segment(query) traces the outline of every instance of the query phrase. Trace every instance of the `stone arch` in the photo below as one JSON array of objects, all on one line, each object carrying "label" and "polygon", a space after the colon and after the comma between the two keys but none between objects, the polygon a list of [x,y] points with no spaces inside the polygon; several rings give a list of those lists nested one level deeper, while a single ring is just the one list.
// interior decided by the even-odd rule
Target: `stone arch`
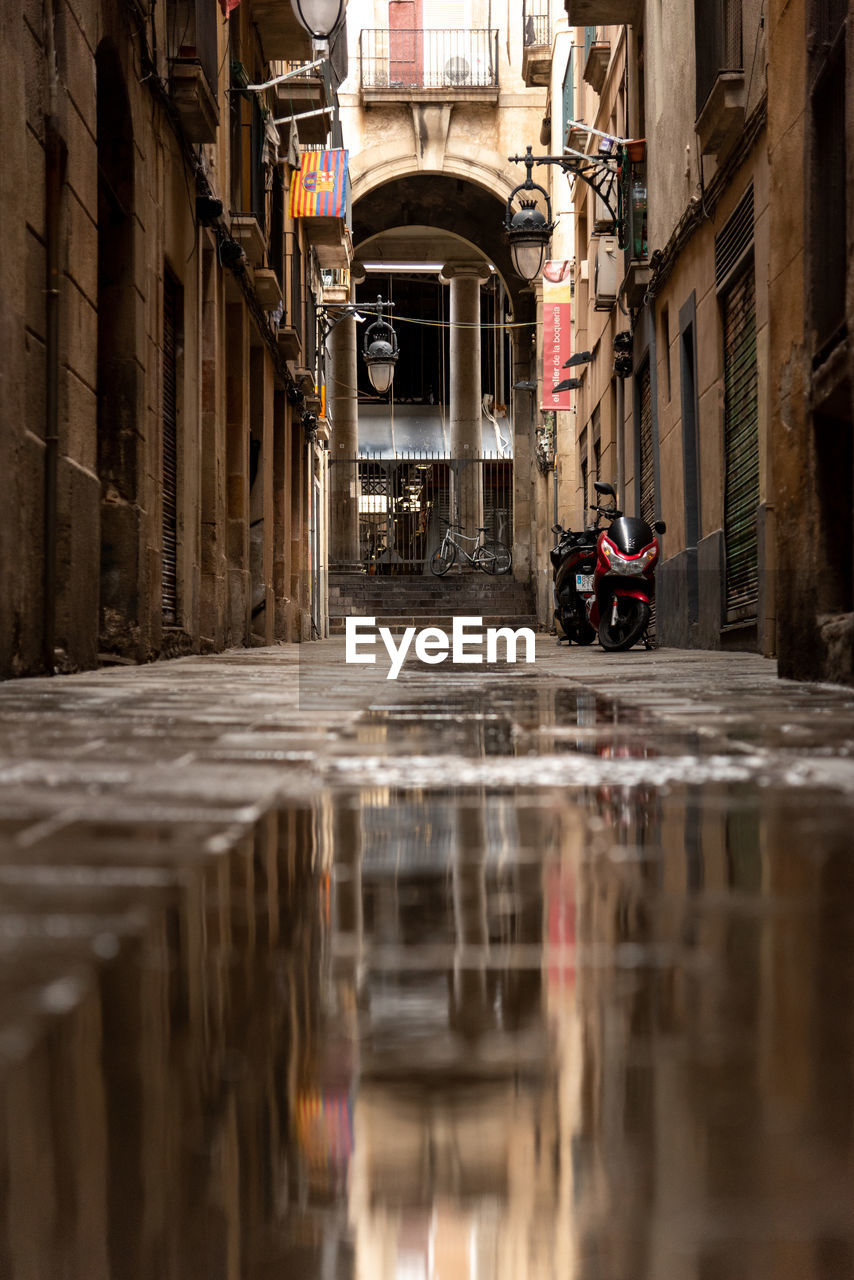
[{"label": "stone arch", "polygon": [[135,656],[139,640],[139,572],[141,537],[140,502],[141,461],[138,404],[140,369],[136,357],[134,267],[134,210],[135,188],[133,123],[123,67],[113,41],[104,38],[95,54],[96,78],[98,183],[97,393],[97,469],[101,487],[100,538],[99,644],[102,650]]},{"label": "stone arch", "polygon": [[495,265],[511,299],[514,315],[519,320],[530,320],[535,313],[534,295],[529,286],[514,273],[503,229],[506,199],[503,189],[473,180],[470,175],[426,172],[397,173],[389,181],[364,184],[358,194],[354,192],[353,215],[353,237],[357,256],[363,244],[380,233],[399,227],[432,227],[467,241]]},{"label": "stone arch", "polygon": [[[488,164],[475,157],[445,156],[441,168],[428,168],[418,163],[411,150],[392,141],[385,146],[371,149],[369,163],[366,155],[357,156],[351,168],[352,191],[354,201],[364,197],[374,189],[396,179],[418,174],[430,176],[459,178],[479,186],[506,201],[511,192],[524,178],[524,170],[511,164],[496,153],[491,153]],[[359,161],[363,161],[369,166],[362,170]]]}]

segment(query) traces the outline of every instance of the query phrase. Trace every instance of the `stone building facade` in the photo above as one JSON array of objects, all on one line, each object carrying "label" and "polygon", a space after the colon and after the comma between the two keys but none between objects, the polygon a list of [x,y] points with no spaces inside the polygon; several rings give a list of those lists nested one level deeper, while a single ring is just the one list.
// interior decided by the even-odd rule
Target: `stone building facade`
[{"label": "stone building facade", "polygon": [[[280,639],[303,639],[324,631],[323,517],[326,469],[323,422],[315,396],[315,313],[325,268],[349,265],[346,219],[291,220],[286,196],[301,146],[340,141],[330,63],[263,92],[245,88],[313,58],[310,39],[282,7],[246,0],[224,18],[218,6],[197,0],[28,0],[19,11],[5,6],[0,29],[5,146],[0,192],[5,228],[0,266],[3,347],[0,458],[6,497],[0,517],[0,674],[22,674]],[[294,116],[296,125],[273,126],[273,119]]]},{"label": "stone building facade", "polygon": [[616,481],[623,509],[668,524],[658,576],[657,637],[663,645],[710,648],[739,647],[773,655],[776,644],[774,509],[769,426],[769,186],[765,23],[760,4],[749,0],[719,9],[696,4],[651,6],[582,0],[567,6],[575,37],[564,84],[564,143],[593,157],[612,145],[602,135],[635,141],[615,175],[610,206],[580,180],[575,187],[576,350],[592,353],[577,375],[578,518],[590,499],[593,479]]},{"label": "stone building facade", "polygon": [[[349,74],[341,90],[341,106],[352,164],[354,251],[357,263],[394,261],[402,277],[408,264],[420,271],[429,263],[437,289],[445,291],[439,310],[421,313],[423,323],[448,326],[447,455],[464,462],[480,453],[484,395],[512,436],[513,574],[518,580],[535,584],[539,617],[546,624],[551,616],[548,530],[553,518],[553,472],[538,466],[536,425],[540,422],[539,403],[528,387],[538,377],[538,294],[514,273],[503,228],[506,200],[524,179],[524,168],[510,160],[538,137],[546,101],[553,28],[563,13],[547,1],[511,5],[505,12],[483,0],[473,0],[463,11],[441,0],[385,5],[374,0],[352,0],[348,6]],[[341,327],[333,354],[334,384],[352,388],[355,334]],[[333,464],[358,448],[359,415],[353,406],[349,414],[350,434],[335,437],[331,450]],[[396,381],[406,376],[406,364],[419,349],[418,329],[407,326],[400,331],[401,353]],[[462,492],[460,515],[468,533],[478,524],[483,495]],[[375,296],[370,272],[359,296]],[[490,366],[488,350],[494,342],[498,354]]]},{"label": "stone building facade", "polygon": [[783,676],[854,683],[854,440],[852,433],[854,378],[854,239],[852,83],[854,78],[850,7],[842,3],[818,4],[803,0],[784,5],[774,0],[768,12],[769,80],[768,128],[771,184],[770,307],[770,412],[774,427],[772,453],[776,493],[778,565],[778,646],[780,671]]}]

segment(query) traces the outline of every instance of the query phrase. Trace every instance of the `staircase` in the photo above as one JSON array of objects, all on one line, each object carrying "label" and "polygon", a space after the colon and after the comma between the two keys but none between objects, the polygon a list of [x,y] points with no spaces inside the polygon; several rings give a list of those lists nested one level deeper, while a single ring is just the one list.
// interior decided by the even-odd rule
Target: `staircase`
[{"label": "staircase", "polygon": [[347,616],[375,617],[377,626],[387,626],[392,633],[400,633],[407,627],[437,626],[449,631],[453,616],[481,617],[485,626],[528,626],[535,630],[538,626],[532,588],[527,584],[515,581],[510,575],[491,577],[478,573],[452,571],[442,579],[426,575],[412,576],[369,576],[363,573],[332,572],[329,577],[330,635],[344,634]]}]

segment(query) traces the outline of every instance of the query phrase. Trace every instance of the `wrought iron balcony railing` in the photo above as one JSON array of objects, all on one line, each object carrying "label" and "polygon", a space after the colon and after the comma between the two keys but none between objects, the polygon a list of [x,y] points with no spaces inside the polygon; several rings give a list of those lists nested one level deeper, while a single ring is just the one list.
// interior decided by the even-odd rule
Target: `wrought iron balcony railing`
[{"label": "wrought iron balcony railing", "polygon": [[551,33],[548,8],[548,0],[523,0],[523,43],[525,48],[532,47],[551,46]]},{"label": "wrought iron balcony railing", "polygon": [[497,30],[431,30],[410,28],[406,29],[363,29],[360,35],[360,59],[361,85],[363,89],[461,89],[498,87]]}]

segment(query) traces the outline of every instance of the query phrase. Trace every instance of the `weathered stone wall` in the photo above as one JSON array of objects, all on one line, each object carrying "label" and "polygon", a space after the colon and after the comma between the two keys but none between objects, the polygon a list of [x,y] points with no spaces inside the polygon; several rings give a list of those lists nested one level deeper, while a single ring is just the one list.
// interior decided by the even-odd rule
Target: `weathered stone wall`
[{"label": "weathered stone wall", "polygon": [[[837,346],[831,380],[837,383],[836,403],[822,405],[820,369],[813,370],[814,338],[810,321],[810,254],[825,231],[819,220],[809,221],[810,125],[808,84],[807,6],[804,0],[784,5],[774,1],[769,10],[769,150],[771,170],[770,337],[772,452],[776,498],[779,673],[783,676],[852,682],[852,597],[850,583],[835,581],[829,565],[844,544],[850,557],[851,463],[850,444],[854,366],[849,343]],[[852,128],[849,96],[847,125],[848,143],[847,321],[849,335],[854,311],[852,292],[852,249],[851,164]],[[830,409],[824,424],[815,411]],[[821,449],[826,451],[826,466],[822,468]],[[849,94],[851,82],[849,29]]]},{"label": "weathered stone wall", "polygon": [[[298,600],[295,617],[275,628],[273,540],[304,542],[306,525],[293,524],[290,495],[274,521],[274,443],[277,435],[303,442],[299,416],[286,396],[273,396],[292,377],[277,353],[245,259],[231,272],[220,265],[216,238],[230,233],[228,30],[216,16],[219,124],[206,143],[195,146],[169,89],[172,6],[148,9],[134,29],[120,0],[28,0],[19,13],[5,7],[0,24],[0,58],[6,139],[0,189],[4,228],[0,269],[0,331],[3,343],[1,465],[8,487],[0,518],[0,675],[23,674],[54,666],[90,667],[102,656],[135,661],[232,643],[301,633],[308,588],[301,580],[286,594]],[[164,301],[167,277],[176,289],[176,615],[164,615],[164,386]],[[197,224],[196,195],[205,190],[223,200],[225,213],[216,231]],[[251,512],[258,555],[250,556],[250,432],[256,439],[260,458]],[[253,38],[245,40],[252,73],[262,70]],[[56,483],[51,484],[51,436],[55,435]],[[249,32],[252,19],[245,4],[237,22]],[[255,375],[250,388],[249,343],[255,343]]]}]

